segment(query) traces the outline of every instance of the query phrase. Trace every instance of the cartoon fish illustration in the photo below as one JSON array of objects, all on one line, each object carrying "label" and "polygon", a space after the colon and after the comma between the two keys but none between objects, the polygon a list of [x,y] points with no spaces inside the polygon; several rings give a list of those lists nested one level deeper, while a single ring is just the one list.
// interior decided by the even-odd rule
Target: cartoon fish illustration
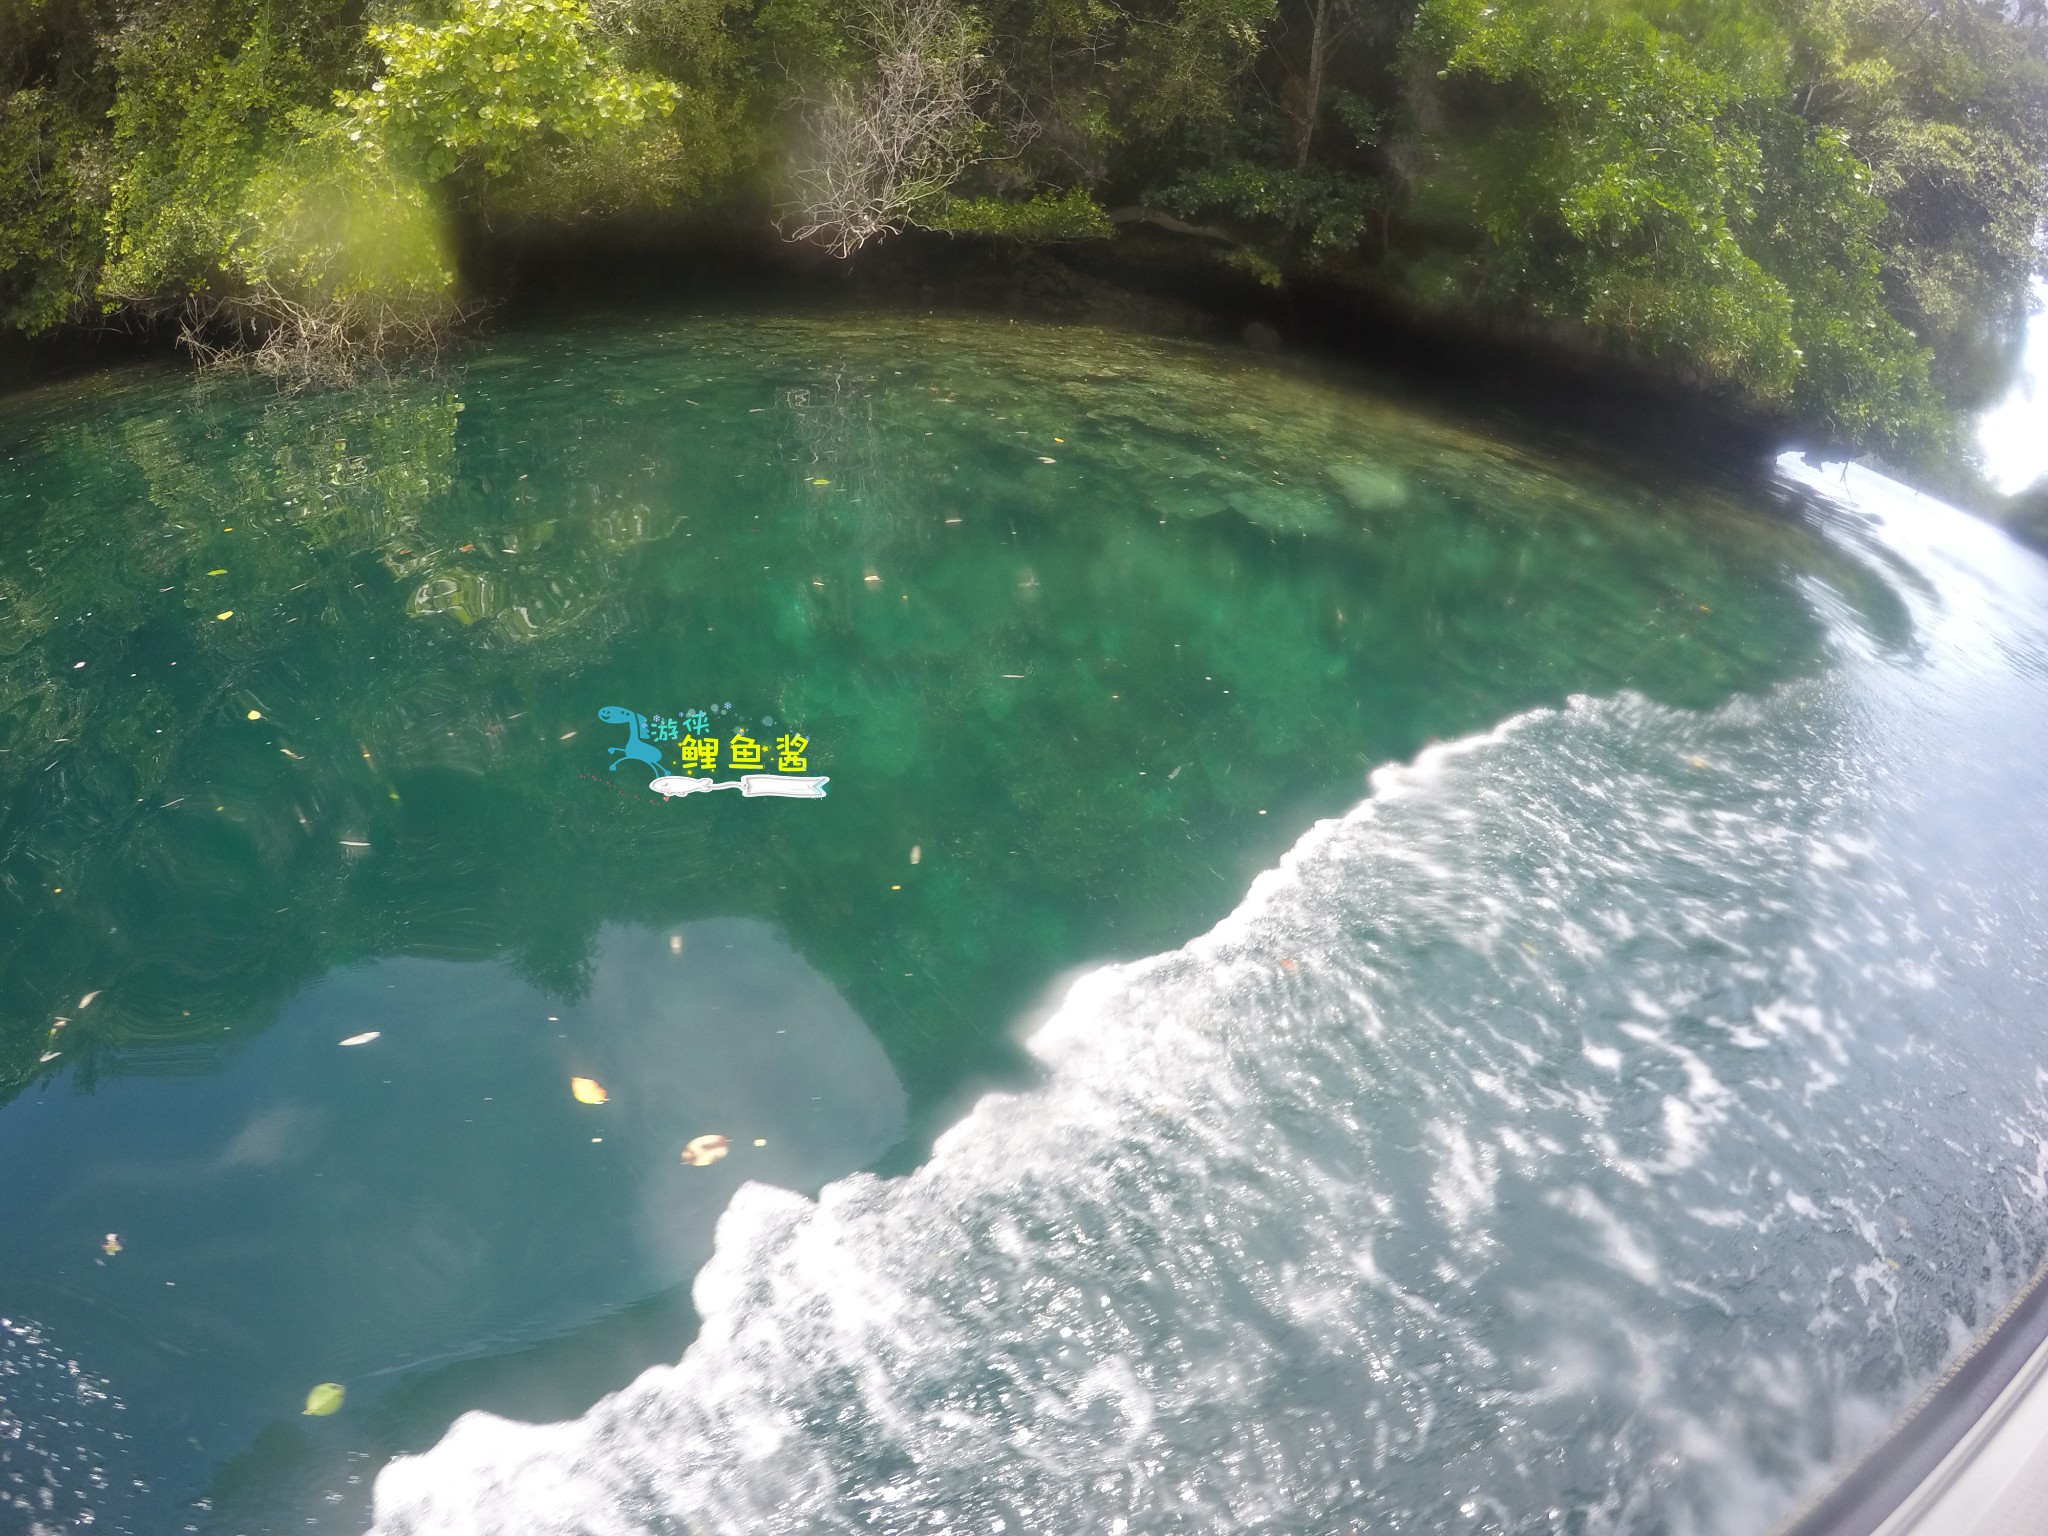
[{"label": "cartoon fish illustration", "polygon": [[718,790],[739,789],[744,797],[825,798],[829,776],[798,776],[775,774],[747,774],[736,780],[723,781],[680,775],[666,775],[653,779],[648,786],[650,790],[666,797],[681,797]]}]

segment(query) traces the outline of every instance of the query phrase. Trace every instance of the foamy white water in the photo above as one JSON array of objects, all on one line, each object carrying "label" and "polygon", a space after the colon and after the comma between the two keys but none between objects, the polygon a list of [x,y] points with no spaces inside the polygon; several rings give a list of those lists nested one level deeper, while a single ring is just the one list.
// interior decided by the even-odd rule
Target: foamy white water
[{"label": "foamy white water", "polygon": [[471,1413],[431,1453],[391,1463],[377,1481],[378,1536],[475,1533],[1663,1531],[1757,1533],[1874,1432],[2040,1258],[2048,1233],[2048,1082],[2033,1021],[2044,1015],[2041,804],[2048,803],[2048,593],[2039,564],[1991,531],[1867,476],[1784,467],[1811,514],[1885,573],[1893,610],[1816,588],[1840,661],[1830,673],[1696,717],[1630,697],[1576,700],[1381,772],[1354,813],[1316,826],[1222,925],[1176,952],[1087,976],[1031,1041],[1044,1085],[983,1100],[911,1177],[841,1179],[813,1201],[755,1184],[740,1191],[695,1290],[704,1330],[686,1355],[564,1425],[529,1426]]}]

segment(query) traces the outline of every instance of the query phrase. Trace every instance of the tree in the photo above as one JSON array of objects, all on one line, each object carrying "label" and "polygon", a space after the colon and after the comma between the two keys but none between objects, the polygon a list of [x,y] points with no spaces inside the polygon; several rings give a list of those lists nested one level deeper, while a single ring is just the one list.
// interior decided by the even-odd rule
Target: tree
[{"label": "tree", "polygon": [[862,0],[847,31],[859,62],[847,71],[828,75],[801,95],[800,135],[783,223],[790,239],[815,241],[842,258],[882,235],[897,232],[920,210],[937,208],[976,158],[988,133],[982,109],[993,84],[982,49],[985,35],[975,18],[945,0]]},{"label": "tree", "polygon": [[1767,402],[1790,402],[1874,443],[1926,446],[1939,421],[1923,347],[1886,311],[1875,232],[1887,210],[1841,135],[1786,111],[1789,40],[1770,13],[1744,0],[1670,10],[1653,0],[1608,0],[1593,11],[1559,0],[1423,0],[1409,52],[1421,85],[1414,108],[1423,162],[1413,208],[1434,234],[1413,269],[1419,282],[1442,295],[1579,323],[1637,353]]},{"label": "tree", "polygon": [[345,133],[369,151],[393,157],[431,183],[451,183],[474,196],[501,187],[567,190],[558,167],[563,160],[603,168],[583,178],[592,201],[655,189],[635,182],[634,165],[659,159],[659,129],[683,93],[673,82],[621,68],[597,31],[584,0],[461,0],[452,16],[439,24],[398,23],[369,29],[369,42],[383,57],[383,69],[367,91],[341,94],[336,103],[349,120]]},{"label": "tree", "polygon": [[2009,369],[2011,345],[2023,322],[2027,277],[2041,259],[2035,244],[2048,206],[2048,39],[2040,24],[2015,26],[2001,0],[1806,0],[1792,9],[1792,103],[1809,124],[1831,130],[1869,170],[1868,190],[1884,207],[1870,235],[1879,253],[1888,306],[1931,350],[1936,380],[1959,406],[1983,405],[1996,393]]}]

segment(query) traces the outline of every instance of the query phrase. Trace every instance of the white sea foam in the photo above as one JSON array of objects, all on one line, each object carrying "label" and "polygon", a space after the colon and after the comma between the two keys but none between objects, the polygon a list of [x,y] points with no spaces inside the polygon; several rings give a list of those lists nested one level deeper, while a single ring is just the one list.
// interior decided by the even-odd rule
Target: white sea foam
[{"label": "white sea foam", "polygon": [[530,1427],[471,1413],[431,1453],[391,1463],[376,1486],[379,1536],[475,1533],[1347,1532],[1390,1529],[1754,1533],[1878,1422],[2042,1247],[2048,1108],[2005,1010],[2042,1001],[1993,944],[2002,863],[1949,849],[1977,907],[1926,888],[1915,841],[1941,833],[1959,740],[1990,762],[2003,724],[1942,683],[1935,653],[1985,657],[1946,590],[1906,719],[1849,673],[1693,717],[1630,698],[1574,701],[1375,773],[1366,803],[1309,831],[1221,925],[1178,951],[1084,976],[1030,1041],[1044,1085],[982,1100],[912,1176],[839,1180],[813,1201],[754,1184],[737,1193],[694,1292],[704,1328],[688,1352],[567,1424]]}]

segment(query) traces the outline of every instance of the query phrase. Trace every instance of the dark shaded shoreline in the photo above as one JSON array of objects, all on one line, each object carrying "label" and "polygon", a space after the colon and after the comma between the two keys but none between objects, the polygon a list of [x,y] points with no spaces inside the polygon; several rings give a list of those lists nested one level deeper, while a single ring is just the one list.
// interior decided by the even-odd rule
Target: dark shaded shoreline
[{"label": "dark shaded shoreline", "polygon": [[[656,312],[724,310],[975,315],[1090,325],[1253,348],[1364,374],[1370,381],[1517,435],[1557,440],[1577,452],[1678,465],[1712,482],[1752,484],[1785,449],[1860,456],[1821,425],[1757,406],[1732,392],[1602,348],[1585,331],[1430,311],[1367,274],[1308,274],[1271,287],[1219,260],[1208,242],[1141,224],[1126,226],[1113,241],[1051,246],[911,231],[840,262],[747,223],[716,227],[640,221],[468,231],[462,242],[465,287],[484,301],[470,336],[638,308]],[[181,358],[174,321],[77,327],[35,340],[0,332],[0,409],[9,396],[124,364]],[[1902,477],[1996,519],[2004,510],[1987,487],[1906,467]]]},{"label": "dark shaded shoreline", "polygon": [[1255,348],[1358,370],[1462,414],[1499,418],[1512,430],[1563,434],[1575,447],[1645,452],[1724,475],[1732,464],[1752,469],[1786,447],[1838,447],[1812,426],[1589,346],[1573,332],[1545,332],[1423,313],[1389,288],[1340,276],[1294,278],[1276,289],[1226,265],[1201,241],[1137,225],[1109,242],[1040,246],[912,231],[840,263],[768,236],[682,239],[655,226],[615,230],[595,241],[584,231],[529,230],[472,250],[471,268],[503,299],[496,320],[508,326],[630,307],[744,310],[768,306],[993,316],[1092,325]]}]

